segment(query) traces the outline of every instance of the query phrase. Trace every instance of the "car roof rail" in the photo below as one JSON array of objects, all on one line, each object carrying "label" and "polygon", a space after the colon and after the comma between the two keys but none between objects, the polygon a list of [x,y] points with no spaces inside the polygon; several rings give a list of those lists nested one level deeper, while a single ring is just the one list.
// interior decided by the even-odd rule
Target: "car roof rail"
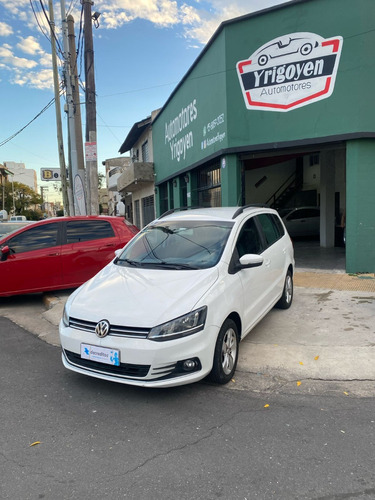
[{"label": "car roof rail", "polygon": [[179,207],[171,209],[165,212],[158,217],[158,220],[163,218],[173,213],[180,211],[192,210],[197,209],[205,208],[206,207],[198,206],[186,206],[182,207]]},{"label": "car roof rail", "polygon": [[238,209],[234,214],[232,217],[232,219],[234,219],[240,215],[242,212],[248,208],[270,208],[270,206],[266,204],[258,203],[254,203],[252,204],[248,204],[238,208]]}]

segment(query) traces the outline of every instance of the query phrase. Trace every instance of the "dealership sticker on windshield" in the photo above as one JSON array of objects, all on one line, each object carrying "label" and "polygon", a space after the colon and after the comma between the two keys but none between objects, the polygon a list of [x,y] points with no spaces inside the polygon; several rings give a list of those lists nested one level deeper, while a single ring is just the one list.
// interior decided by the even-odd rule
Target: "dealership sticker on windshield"
[{"label": "dealership sticker on windshield", "polygon": [[118,350],[114,350],[98,346],[95,346],[87,344],[81,344],[81,358],[90,360],[111,365],[120,366],[119,352]]},{"label": "dealership sticker on windshield", "polygon": [[237,72],[245,103],[247,109],[286,112],[329,97],[333,92],[344,38],[337,36],[326,39],[317,34],[306,32],[298,32],[282,36],[269,41],[253,52],[248,59],[237,62]]}]

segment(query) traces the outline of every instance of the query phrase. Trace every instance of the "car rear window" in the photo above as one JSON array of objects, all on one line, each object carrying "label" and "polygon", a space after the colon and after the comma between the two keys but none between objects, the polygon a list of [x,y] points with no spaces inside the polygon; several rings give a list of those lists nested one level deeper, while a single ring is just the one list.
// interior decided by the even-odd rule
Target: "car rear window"
[{"label": "car rear window", "polygon": [[87,241],[108,238],[116,236],[111,225],[108,221],[100,220],[90,220],[88,221],[80,220],[78,221],[71,221],[67,222],[67,243],[77,243]]}]

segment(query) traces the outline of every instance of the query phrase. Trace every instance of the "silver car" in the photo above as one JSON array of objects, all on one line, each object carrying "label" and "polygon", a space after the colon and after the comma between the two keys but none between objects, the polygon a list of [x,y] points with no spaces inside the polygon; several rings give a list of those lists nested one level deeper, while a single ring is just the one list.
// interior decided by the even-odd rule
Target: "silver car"
[{"label": "silver car", "polygon": [[297,207],[295,208],[287,208],[279,210],[279,213],[291,237],[314,236],[319,236],[320,232],[320,207]]}]

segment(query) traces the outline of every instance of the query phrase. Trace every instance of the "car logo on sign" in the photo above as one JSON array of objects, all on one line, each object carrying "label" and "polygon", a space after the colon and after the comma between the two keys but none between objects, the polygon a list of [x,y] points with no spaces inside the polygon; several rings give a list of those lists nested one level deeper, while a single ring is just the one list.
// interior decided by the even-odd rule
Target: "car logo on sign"
[{"label": "car logo on sign", "polygon": [[102,338],[108,335],[110,329],[110,325],[108,321],[106,320],[102,320],[96,325],[95,330],[95,334],[100,338]]},{"label": "car logo on sign", "polygon": [[290,34],[271,40],[259,48],[248,59],[237,62],[237,72],[247,109],[251,109],[286,112],[329,97],[333,92],[343,41],[341,36],[326,39],[314,33],[301,32]]}]

